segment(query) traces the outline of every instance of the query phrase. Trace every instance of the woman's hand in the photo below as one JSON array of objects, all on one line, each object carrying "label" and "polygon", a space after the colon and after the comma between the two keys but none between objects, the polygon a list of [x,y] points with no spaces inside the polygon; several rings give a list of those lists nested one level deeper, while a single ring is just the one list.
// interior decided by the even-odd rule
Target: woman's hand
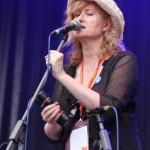
[{"label": "woman's hand", "polygon": [[[50,59],[50,64],[52,67],[52,74],[56,79],[63,75],[65,72],[63,68],[63,61],[64,55],[63,54],[59,52],[54,50],[50,50],[50,56],[49,61]],[[46,64],[48,64],[48,55],[46,55],[45,58]]]},{"label": "woman's hand", "polygon": [[61,115],[62,113],[61,109],[60,111],[60,105],[59,107],[58,102],[54,102],[56,103],[51,104],[44,108],[42,112],[41,113],[43,120],[48,123],[52,125],[56,125],[57,121]]}]

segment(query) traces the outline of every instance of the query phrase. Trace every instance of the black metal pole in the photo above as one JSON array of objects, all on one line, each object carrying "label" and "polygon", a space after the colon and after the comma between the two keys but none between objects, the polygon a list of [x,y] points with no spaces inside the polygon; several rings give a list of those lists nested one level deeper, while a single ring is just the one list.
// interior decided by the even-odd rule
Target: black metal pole
[{"label": "black metal pole", "polygon": [[[42,88],[46,78],[49,73],[51,69],[51,68],[50,64],[49,67],[45,72],[35,92],[32,98],[29,106],[26,110],[21,120],[18,120],[18,121],[9,138],[9,142],[7,147],[6,150],[10,150],[14,143],[18,143],[19,141],[20,136],[23,136],[24,133],[23,133],[26,126],[26,122],[25,121],[27,117],[28,111],[31,110],[32,107],[35,102],[35,100],[41,89]],[[60,43],[57,49],[58,53],[59,52],[66,41],[68,37],[68,35],[66,34],[64,34]],[[23,142],[21,142],[19,143],[23,145],[19,145],[19,150],[23,150],[24,148],[23,144],[25,143]]]},{"label": "black metal pole", "polygon": [[112,150],[112,149],[109,137],[108,132],[105,128],[104,130],[103,120],[99,114],[96,114],[97,120],[99,124],[100,129],[99,133],[100,137],[100,143],[99,141],[100,147],[99,145],[100,150]]}]

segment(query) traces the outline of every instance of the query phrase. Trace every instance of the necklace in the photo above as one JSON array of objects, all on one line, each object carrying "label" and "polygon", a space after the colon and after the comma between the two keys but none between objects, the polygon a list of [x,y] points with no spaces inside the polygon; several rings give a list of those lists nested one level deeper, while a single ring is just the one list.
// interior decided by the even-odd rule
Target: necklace
[{"label": "necklace", "polygon": [[[93,72],[93,68],[94,69],[93,67],[89,69],[90,68],[86,67],[87,75],[86,74],[87,78],[90,78]],[[93,65],[94,66],[95,66],[98,61],[99,60],[96,60]]]},{"label": "necklace", "polygon": [[89,78],[90,78],[92,73],[88,71],[87,76]]}]

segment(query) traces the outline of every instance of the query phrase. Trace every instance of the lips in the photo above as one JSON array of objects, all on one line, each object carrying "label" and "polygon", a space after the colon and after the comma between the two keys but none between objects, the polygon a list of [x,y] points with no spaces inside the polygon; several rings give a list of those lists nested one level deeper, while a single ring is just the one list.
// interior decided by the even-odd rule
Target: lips
[{"label": "lips", "polygon": [[85,28],[82,24],[81,27],[81,28]]}]

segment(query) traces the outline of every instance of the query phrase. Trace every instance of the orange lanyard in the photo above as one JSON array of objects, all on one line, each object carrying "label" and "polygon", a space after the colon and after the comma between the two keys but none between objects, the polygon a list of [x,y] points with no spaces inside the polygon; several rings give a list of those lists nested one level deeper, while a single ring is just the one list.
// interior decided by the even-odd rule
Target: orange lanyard
[{"label": "orange lanyard", "polygon": [[[100,63],[101,65],[101,61],[99,58],[99,62],[90,80],[88,84],[88,88],[91,88],[94,81],[97,75],[99,69]],[[80,76],[80,83],[83,84],[83,74],[84,64],[83,59],[81,63]],[[83,105],[80,103],[79,102],[80,106],[79,108],[80,110],[80,118],[82,115],[83,109]]]}]

